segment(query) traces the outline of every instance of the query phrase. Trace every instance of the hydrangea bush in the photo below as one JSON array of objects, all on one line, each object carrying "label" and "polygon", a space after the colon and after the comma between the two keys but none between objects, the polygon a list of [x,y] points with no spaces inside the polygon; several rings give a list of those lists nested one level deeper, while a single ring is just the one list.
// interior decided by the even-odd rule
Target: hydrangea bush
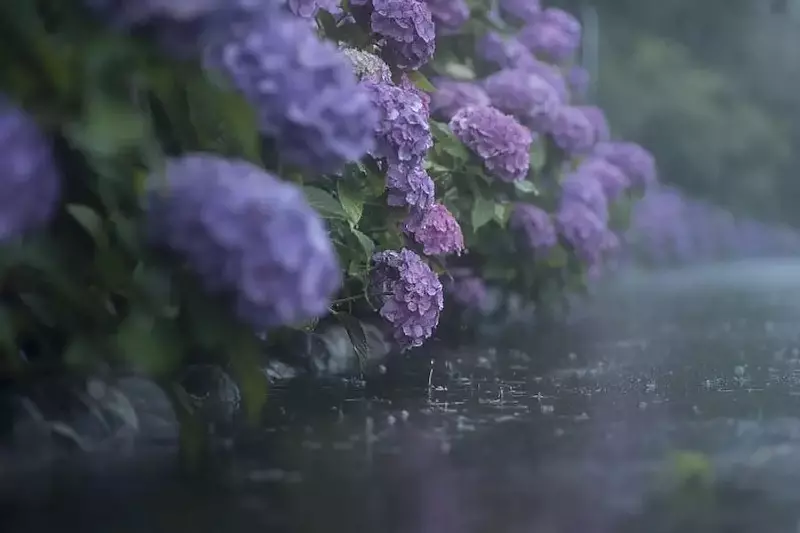
[{"label": "hydrangea bush", "polygon": [[[60,3],[11,1],[0,12],[12,30],[4,35],[0,132],[5,143],[0,204],[0,359],[4,373],[19,375],[56,364],[77,372],[105,366],[151,375],[167,385],[187,362],[215,360],[229,367],[238,381],[251,416],[257,417],[266,395],[263,361],[326,322],[341,322],[360,356],[367,346],[363,321],[376,319],[401,351],[417,348],[431,339],[449,309],[491,310],[489,292],[534,302],[544,314],[584,287],[615,250],[632,204],[657,182],[655,161],[644,147],[614,138],[601,109],[583,99],[588,80],[579,63],[581,24],[573,15],[532,0],[503,0],[497,7],[483,0],[220,0],[76,0]],[[191,412],[178,386],[170,389],[177,406]]]}]

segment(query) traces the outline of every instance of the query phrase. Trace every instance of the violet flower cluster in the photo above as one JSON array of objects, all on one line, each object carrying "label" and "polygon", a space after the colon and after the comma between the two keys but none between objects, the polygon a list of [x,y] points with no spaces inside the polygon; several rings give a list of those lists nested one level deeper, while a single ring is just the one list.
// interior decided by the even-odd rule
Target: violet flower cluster
[{"label": "violet flower cluster", "polygon": [[324,223],[318,214],[307,202],[301,189],[291,183],[281,181],[253,164],[240,160],[228,160],[211,154],[195,153],[168,160],[164,178],[153,174],[149,188],[148,220],[152,242],[170,250],[194,272],[209,291],[224,294],[232,299],[238,317],[260,331],[277,326],[297,324],[326,314],[333,296],[342,283],[342,271]]},{"label": "violet flower cluster", "polygon": [[499,7],[502,13],[514,19],[526,22],[533,22],[541,13],[541,7],[540,0],[499,0]]},{"label": "violet flower cluster", "polygon": [[461,108],[471,106],[487,106],[491,104],[489,97],[482,87],[475,83],[466,81],[460,81],[444,79],[436,80],[436,90],[431,97],[431,113],[434,117],[448,122]]},{"label": "violet flower cluster", "polygon": [[368,13],[371,31],[377,36],[381,54],[388,63],[402,70],[415,70],[426,64],[433,56],[435,49],[435,26],[431,9],[423,0],[358,0],[350,4],[357,12]]},{"label": "violet flower cluster", "polygon": [[435,203],[424,210],[412,211],[404,224],[404,228],[423,249],[423,253],[427,256],[440,256],[453,254],[460,255],[464,249],[464,240],[462,231],[459,224],[448,209],[443,204]]},{"label": "violet flower cluster", "polygon": [[596,127],[589,118],[580,108],[571,106],[560,106],[556,112],[554,117],[549,126],[549,134],[557,146],[569,154],[585,154],[591,151],[596,142]]},{"label": "violet flower cluster", "polygon": [[626,175],[633,186],[641,188],[653,185],[658,179],[655,160],[652,154],[640,145],[630,142],[605,142],[597,145],[594,150],[594,154],[607,160],[621,169]]},{"label": "violet flower cluster", "polygon": [[208,69],[223,73],[254,107],[261,132],[274,138],[284,161],[325,173],[338,171],[344,163],[359,159],[374,147],[374,130],[378,117],[368,93],[360,86],[349,61],[331,42],[321,40],[307,23],[276,6],[236,21],[208,35],[205,50],[205,63]]},{"label": "violet flower cluster", "polygon": [[40,129],[34,119],[4,96],[0,96],[0,139],[4,148],[0,160],[0,240],[1,244],[23,236],[28,233],[42,228],[51,220],[59,202],[62,186],[62,177],[53,154],[51,141]]},{"label": "violet flower cluster", "polygon": [[437,31],[446,35],[455,33],[462,28],[465,23],[469,20],[470,14],[470,9],[465,0],[425,0],[431,12]]},{"label": "violet flower cluster", "polygon": [[561,62],[573,56],[580,46],[581,40],[581,24],[574,16],[558,8],[547,8],[530,23],[519,32],[518,38],[526,47],[537,55],[557,62]]},{"label": "violet flower cluster", "polygon": [[431,337],[438,324],[440,313],[443,308],[443,286],[435,272],[414,252],[405,248],[399,251],[384,251],[374,255],[372,261],[371,288],[380,303],[379,314],[392,325],[394,338],[403,349],[421,346],[424,341]]},{"label": "violet flower cluster", "polygon": [[514,116],[535,131],[545,131],[554,121],[562,103],[556,89],[545,79],[538,75],[522,69],[504,69],[488,76],[484,81],[483,86],[494,107],[503,112]]},{"label": "violet flower cluster", "polygon": [[450,130],[474,153],[481,159],[488,173],[501,181],[510,182],[523,180],[527,175],[530,165],[530,149],[533,139],[532,133],[513,118],[492,107],[486,106],[471,106],[460,109],[449,123]]},{"label": "violet flower cluster", "polygon": [[488,288],[485,282],[470,269],[451,269],[452,279],[447,280],[444,284],[448,297],[465,308],[481,311],[485,311],[489,308],[491,301]]},{"label": "violet flower cluster", "polygon": [[557,244],[558,240],[555,226],[549,214],[539,207],[525,203],[518,203],[514,205],[509,222],[511,228],[519,232],[524,236],[526,245],[532,252],[543,252],[548,250]]}]

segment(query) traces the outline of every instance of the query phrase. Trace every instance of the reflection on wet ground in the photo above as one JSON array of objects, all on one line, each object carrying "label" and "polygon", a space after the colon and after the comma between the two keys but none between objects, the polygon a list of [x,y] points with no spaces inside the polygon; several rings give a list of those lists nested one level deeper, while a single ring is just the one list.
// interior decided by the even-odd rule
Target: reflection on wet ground
[{"label": "reflection on wet ground", "polygon": [[657,275],[632,274],[598,293],[595,302],[574,323],[503,352],[484,347],[411,354],[407,373],[382,383],[335,383],[321,389],[292,384],[273,390],[269,429],[244,432],[222,462],[222,475],[190,488],[137,470],[109,478],[94,474],[51,494],[46,507],[16,511],[13,531],[46,531],[57,525],[89,532],[308,532],[499,533],[706,532],[796,532],[800,519],[800,261],[733,264]]}]

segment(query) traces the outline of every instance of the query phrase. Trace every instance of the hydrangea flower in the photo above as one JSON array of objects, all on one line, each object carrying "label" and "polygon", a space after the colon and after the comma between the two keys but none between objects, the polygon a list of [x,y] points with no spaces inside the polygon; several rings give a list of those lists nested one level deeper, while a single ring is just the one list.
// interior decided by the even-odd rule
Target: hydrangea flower
[{"label": "hydrangea flower", "polygon": [[61,175],[53,155],[51,143],[31,117],[4,96],[0,96],[0,139],[4,145],[0,162],[0,243],[6,242],[42,227],[50,221],[57,207],[61,192]]},{"label": "hydrangea flower", "polygon": [[419,88],[409,77],[407,73],[403,72],[400,77],[398,85],[401,89],[414,93],[422,100],[425,112],[429,117],[430,114],[430,108],[431,96],[426,92]]},{"label": "hydrangea flower", "polygon": [[469,106],[487,106],[491,103],[489,97],[483,89],[475,83],[464,81],[460,81],[444,79],[435,81],[436,90],[431,97],[431,114],[435,117],[444,120],[449,121],[459,109]]},{"label": "hydrangea flower", "polygon": [[435,25],[433,21],[431,10],[423,0],[372,0],[370,22],[372,31],[378,36],[382,54],[387,62],[403,70],[415,70],[424,65],[432,58],[435,51]]},{"label": "hydrangea flower", "polygon": [[421,346],[426,339],[430,338],[439,321],[439,315],[443,308],[443,287],[436,273],[414,252],[405,248],[399,251],[388,250],[373,255],[372,288],[381,303],[379,314],[392,325],[394,330],[393,336],[403,349]]},{"label": "hydrangea flower", "polygon": [[589,72],[583,67],[577,65],[572,67],[568,70],[566,78],[569,88],[573,93],[584,97],[588,91],[591,82]]},{"label": "hydrangea flower", "polygon": [[535,131],[544,131],[553,121],[561,105],[561,101],[557,92],[545,79],[537,75],[521,69],[507,69],[496,72],[484,80],[484,88],[493,106],[501,111],[515,116]]},{"label": "hydrangea flower", "polygon": [[525,45],[515,38],[503,36],[495,32],[490,31],[477,41],[476,46],[476,54],[483,60],[493,64],[500,68],[525,68],[536,61]]},{"label": "hydrangea flower", "polygon": [[605,197],[609,200],[617,200],[630,185],[628,178],[620,168],[604,159],[597,157],[590,157],[581,162],[576,170],[576,174],[590,176],[598,182],[602,189]]},{"label": "hydrangea flower", "polygon": [[561,184],[561,195],[562,201],[574,203],[580,203],[586,206],[604,222],[608,220],[608,200],[604,193],[602,185],[594,174],[591,174],[584,169],[583,172],[575,172],[566,177]]},{"label": "hydrangea flower", "polygon": [[548,250],[557,244],[557,235],[555,227],[549,214],[540,208],[531,204],[521,203],[515,204],[509,220],[511,228],[521,232],[524,236],[529,249],[536,252]]},{"label": "hydrangea flower", "polygon": [[579,258],[591,264],[595,263],[600,259],[605,242],[607,226],[605,222],[591,209],[583,203],[567,199],[562,201],[556,216],[556,227],[567,243],[569,243]]},{"label": "hydrangea flower", "polygon": [[444,284],[447,293],[455,301],[464,307],[469,309],[486,310],[490,307],[490,297],[488,289],[484,281],[468,269],[459,269],[450,273],[453,277]]},{"label": "hydrangea flower", "polygon": [[533,21],[521,30],[517,37],[525,46],[536,54],[555,61],[561,61],[569,58],[579,49],[581,38],[581,24],[574,16],[558,8],[547,8]]},{"label": "hydrangea flower", "polygon": [[557,111],[550,125],[548,132],[557,146],[569,154],[582,154],[590,151],[595,144],[596,140],[595,127],[588,117],[579,108],[570,106],[561,106]]},{"label": "hydrangea flower", "polygon": [[540,15],[541,9],[541,5],[539,0],[500,0],[499,7],[502,12],[514,19],[526,22],[530,22],[534,20]]},{"label": "hydrangea flower", "polygon": [[577,106],[577,108],[585,115],[592,125],[594,131],[596,142],[607,142],[610,138],[610,128],[604,112],[599,107],[587,105],[588,106]]},{"label": "hydrangea flower", "polygon": [[470,14],[470,9],[465,0],[424,0],[431,11],[436,30],[444,34],[451,34],[457,32],[468,21]]},{"label": "hydrangea flower", "polygon": [[404,230],[413,236],[414,240],[423,247],[423,253],[428,256],[437,256],[455,254],[460,255],[464,249],[464,240],[462,231],[459,224],[447,208],[443,204],[435,203],[428,208],[419,210],[412,210],[404,226]]},{"label": "hydrangea flower", "polygon": [[341,1],[339,0],[286,0],[286,4],[291,12],[296,15],[303,18],[314,18],[320,9],[333,13],[339,8]]},{"label": "hydrangea flower", "polygon": [[390,69],[382,59],[375,55],[355,48],[343,48],[342,51],[352,64],[354,72],[359,79],[392,84],[392,77]]},{"label": "hydrangea flower", "polygon": [[530,162],[529,153],[533,138],[531,132],[512,117],[492,107],[486,106],[471,106],[460,109],[449,123],[450,130],[471,150],[482,160],[487,171],[493,176],[503,181],[511,182],[523,180],[528,173]]},{"label": "hydrangea flower", "polygon": [[606,142],[596,145],[594,151],[595,155],[604,158],[621,169],[626,174],[632,185],[639,187],[644,187],[654,184],[657,180],[656,162],[652,154],[640,145],[630,142]]},{"label": "hydrangea flower", "polygon": [[150,185],[148,219],[153,241],[169,249],[184,261],[209,290],[229,295],[234,301],[237,314],[245,322],[260,330],[282,325],[296,324],[325,314],[342,281],[341,268],[323,220],[307,202],[301,189],[291,183],[283,182],[254,165],[243,160],[228,160],[212,154],[195,153],[168,160],[163,184],[160,177],[154,176]]},{"label": "hydrangea flower", "polygon": [[275,8],[236,22],[210,37],[205,52],[207,68],[224,73],[234,85],[255,107],[261,132],[274,137],[282,157],[286,161],[322,172],[335,172],[346,162],[359,159],[374,147],[374,131],[378,116],[368,92],[360,86],[349,61],[332,43],[321,40],[303,20]]},{"label": "hydrangea flower", "polygon": [[557,67],[541,61],[534,59],[532,61],[520,67],[545,79],[556,91],[562,102],[566,103],[570,96],[566,80],[561,72]]},{"label": "hydrangea flower", "polygon": [[411,165],[419,164],[433,144],[427,109],[422,99],[415,93],[390,84],[383,83],[363,82],[379,112],[380,118],[375,133],[377,137],[377,148],[374,155],[385,158],[391,163],[404,163]]},{"label": "hydrangea flower", "polygon": [[390,206],[401,207],[406,207],[423,210],[431,206],[434,201],[435,185],[425,169],[419,164],[391,163],[388,168],[386,180],[387,194],[387,202]]}]

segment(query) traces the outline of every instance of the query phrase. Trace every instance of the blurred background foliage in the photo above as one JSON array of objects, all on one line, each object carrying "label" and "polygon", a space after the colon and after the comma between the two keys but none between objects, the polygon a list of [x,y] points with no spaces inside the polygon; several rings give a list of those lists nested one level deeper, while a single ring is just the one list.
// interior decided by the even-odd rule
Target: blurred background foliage
[{"label": "blurred background foliage", "polygon": [[688,192],[729,208],[738,214],[746,214],[769,221],[785,221],[797,226],[800,221],[800,212],[794,208],[800,189],[795,173],[800,163],[800,153],[792,149],[800,143],[800,100],[795,89],[800,81],[800,3],[793,0],[670,0],[558,0],[558,6],[586,14],[594,9],[597,15],[597,84],[593,88],[596,100],[606,110],[616,134],[641,141],[655,152],[663,181],[677,185]]}]

